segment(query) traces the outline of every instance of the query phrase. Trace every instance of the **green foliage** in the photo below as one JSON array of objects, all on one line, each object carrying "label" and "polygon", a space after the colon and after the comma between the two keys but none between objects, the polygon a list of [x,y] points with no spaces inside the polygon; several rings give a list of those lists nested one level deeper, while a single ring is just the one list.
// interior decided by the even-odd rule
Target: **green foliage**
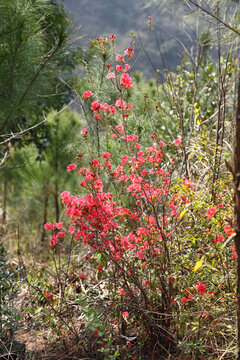
[{"label": "green foliage", "polygon": [[21,318],[21,313],[14,307],[13,302],[14,297],[16,297],[16,284],[17,282],[16,277],[18,273],[11,268],[10,262],[7,258],[7,252],[4,247],[2,243],[2,235],[1,233],[0,252],[0,336],[2,340],[10,340],[16,330],[19,326],[19,322]]},{"label": "green foliage", "polygon": [[44,37],[42,33],[41,22],[41,18],[38,14],[40,5],[47,9],[43,1],[30,2],[32,1],[19,1],[15,2],[3,1],[1,4],[1,9],[2,19],[0,32],[1,34],[1,55],[2,60],[0,76],[2,85],[1,100],[1,119],[11,118],[10,126],[14,129],[14,118],[23,116],[21,113],[22,104],[24,100],[26,112],[31,108],[30,99],[33,100],[33,94],[35,98],[36,91],[42,82],[41,78],[34,82],[26,95],[24,95],[41,66],[44,49]]},{"label": "green foliage", "polygon": [[[9,150],[9,157],[5,162],[2,171],[7,181],[6,185],[7,197],[8,224],[12,224],[11,229],[13,230],[18,221],[21,216],[22,230],[22,234],[28,233],[26,240],[28,244],[28,237],[31,232],[33,237],[37,227],[44,242],[45,237],[43,225],[47,220],[48,216],[57,218],[61,216],[62,208],[59,198],[60,193],[63,191],[66,183],[73,191],[77,183],[72,180],[66,170],[67,166],[77,154],[77,152],[83,151],[81,143],[77,146],[78,141],[77,137],[80,127],[79,116],[69,110],[64,110],[66,111],[57,116],[53,111],[48,117],[48,121],[36,134],[36,142],[41,147],[38,149],[30,142],[20,148],[12,146]],[[46,134],[42,145],[42,137],[45,130]],[[64,177],[59,178],[61,173],[65,173]],[[21,202],[21,208],[15,207]]]},{"label": "green foliage", "polygon": [[1,68],[0,72],[1,86],[1,92],[0,96],[1,106],[0,114],[2,121],[0,129],[1,133],[9,131],[16,131],[28,127],[38,120],[44,111],[49,111],[50,108],[59,108],[70,97],[65,92],[67,87],[59,81],[58,76],[74,65],[74,54],[70,51],[63,51],[69,38],[69,30],[68,32],[69,21],[66,17],[63,9],[58,7],[54,1],[36,0],[38,1],[22,0],[11,2],[4,0],[0,5],[2,20],[0,27],[0,48]]}]

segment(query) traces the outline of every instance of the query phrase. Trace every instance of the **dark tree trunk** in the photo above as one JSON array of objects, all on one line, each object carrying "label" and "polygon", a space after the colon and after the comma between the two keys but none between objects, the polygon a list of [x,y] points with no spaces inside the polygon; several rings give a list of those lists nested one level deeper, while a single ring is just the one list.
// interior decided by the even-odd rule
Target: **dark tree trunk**
[{"label": "dark tree trunk", "polygon": [[7,180],[5,176],[3,183],[3,207],[2,220],[2,224],[5,225],[7,220]]},{"label": "dark tree trunk", "polygon": [[54,198],[55,205],[56,219],[56,223],[57,221],[58,223],[60,214],[59,213],[59,203],[58,196],[59,198],[58,189],[58,180],[59,162],[58,164],[59,158],[58,160],[59,155],[58,146],[59,146],[58,135],[59,129],[58,125],[58,121],[57,120],[56,133],[56,138],[55,149],[55,153],[54,166],[56,179],[55,181]]},{"label": "dark tree trunk", "polygon": [[234,156],[234,167],[233,171],[234,181],[234,200],[235,204],[234,215],[234,227],[236,235],[234,239],[235,243],[235,248],[237,255],[236,260],[237,292],[237,347],[238,351],[237,355],[237,359],[240,360],[240,80],[239,78],[237,98],[238,100],[236,112],[236,128],[235,133]]},{"label": "dark tree trunk", "polygon": [[[44,201],[44,205],[43,220],[43,227],[44,225],[47,221],[48,213],[48,195],[45,195]],[[44,230],[44,226],[42,232],[41,241],[43,242],[45,241],[46,233],[45,228]]]},{"label": "dark tree trunk", "polygon": [[56,222],[60,221],[59,220],[59,202],[58,197],[59,199],[58,188],[58,180],[56,180],[55,185],[55,194],[54,192],[55,204],[56,218]]}]

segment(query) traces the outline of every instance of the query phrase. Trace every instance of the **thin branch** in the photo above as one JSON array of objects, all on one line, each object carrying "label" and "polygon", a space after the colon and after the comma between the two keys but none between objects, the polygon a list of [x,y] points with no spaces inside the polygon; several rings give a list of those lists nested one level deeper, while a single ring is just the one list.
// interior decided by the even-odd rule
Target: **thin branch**
[{"label": "thin branch", "polygon": [[[39,126],[45,122],[47,121],[47,119],[45,115],[43,113],[44,120],[28,128],[17,133],[6,134],[4,135],[0,135],[0,137],[4,137],[9,136],[7,139],[1,142],[0,141],[0,145],[1,145],[5,144],[9,142],[13,139],[21,136],[26,134],[26,133]],[[73,99],[60,110],[57,112],[55,116],[56,116],[60,114],[70,106],[75,100],[76,99]]]},{"label": "thin branch", "polygon": [[7,158],[8,154],[8,152],[6,151],[0,163],[0,168],[4,162]]},{"label": "thin branch", "polygon": [[[5,140],[1,142],[0,141],[0,145],[2,145],[9,142],[13,139],[23,135],[35,128],[42,124],[42,123],[46,122],[47,119],[45,117],[45,119],[31,127],[27,129],[21,131],[17,133],[15,133],[9,134],[10,137]],[[9,136],[7,135],[0,135],[1,136]]]},{"label": "thin branch", "polygon": [[188,1],[192,4],[194,5],[201,10],[210,16],[215,19],[220,23],[229,29],[234,32],[238,35],[240,35],[240,32],[236,29],[232,27],[232,26],[221,19],[213,13],[209,11],[197,3],[193,0],[186,0]]}]

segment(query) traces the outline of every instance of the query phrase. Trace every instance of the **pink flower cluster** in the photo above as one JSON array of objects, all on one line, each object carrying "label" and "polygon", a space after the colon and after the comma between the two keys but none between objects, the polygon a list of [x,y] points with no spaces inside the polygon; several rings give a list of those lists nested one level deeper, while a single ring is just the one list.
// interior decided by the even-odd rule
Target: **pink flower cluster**
[{"label": "pink flower cluster", "polygon": [[70,172],[74,171],[76,169],[77,165],[73,163],[74,164],[69,164],[67,167],[67,171]]},{"label": "pink flower cluster", "polygon": [[50,241],[49,243],[49,247],[53,247],[57,245],[60,239],[62,239],[66,236],[65,232],[58,232],[57,234],[52,236]]},{"label": "pink flower cluster", "polygon": [[120,72],[121,71],[125,72],[129,71],[130,67],[130,65],[129,64],[125,64],[124,67],[121,65],[116,65],[116,71]]},{"label": "pink flower cluster", "polygon": [[[130,196],[136,199],[136,203],[139,207],[139,211],[120,207],[113,202],[113,195],[103,191],[103,183],[96,169],[101,169],[101,163],[97,158],[89,162],[89,168],[81,168],[78,173],[83,179],[80,185],[86,188],[88,192],[85,196],[81,197],[72,196],[66,191],[61,194],[62,201],[66,206],[66,213],[70,218],[72,222],[74,236],[76,241],[80,241],[96,250],[108,251],[115,260],[119,260],[126,251],[131,252],[140,262],[146,257],[146,253],[151,252],[153,257],[159,256],[163,250],[159,244],[163,238],[170,236],[171,232],[165,231],[168,223],[167,216],[162,219],[157,219],[155,215],[150,215],[146,217],[141,211],[141,206],[145,203],[158,204],[165,197],[169,190],[169,180],[171,173],[162,167],[162,144],[157,146],[153,145],[145,150],[137,150],[141,145],[140,143],[135,149],[136,153],[131,157],[126,154],[121,156],[121,164],[112,170],[112,165],[110,161],[111,154],[107,151],[101,156],[104,161],[104,166],[108,168],[110,176],[121,185]],[[132,219],[138,223],[135,232],[131,231],[122,235],[120,230],[125,219]],[[169,216],[178,216],[177,205],[181,198],[177,199],[173,198],[169,203]],[[126,135],[126,139],[128,143],[137,142],[137,135]],[[117,126],[118,131],[122,132],[124,128]],[[99,107],[95,103],[93,107],[95,109]]]},{"label": "pink flower cluster", "polygon": [[[125,68],[123,69],[121,65],[117,65],[116,67],[116,71],[123,71],[125,72],[121,75],[120,82],[121,86],[125,87],[126,88],[132,88],[132,80],[130,76],[126,72],[127,70],[125,69],[129,69],[127,65],[126,67],[127,64],[125,64]],[[108,79],[112,79],[112,80],[116,78],[116,77],[115,73],[111,72],[107,74],[106,78]]]},{"label": "pink flower cluster", "polygon": [[58,222],[60,223],[55,222],[52,224],[47,223],[44,225],[44,229],[47,230],[53,230],[51,231],[57,230],[61,230],[63,225],[63,222]]},{"label": "pink flower cluster", "polygon": [[120,109],[123,110],[130,110],[132,107],[132,105],[126,102],[125,101],[118,98],[117,99],[115,103],[115,106]]},{"label": "pink flower cluster", "polygon": [[108,105],[107,103],[103,104],[100,103],[96,100],[91,103],[91,109],[95,115],[95,117],[94,115],[95,120],[100,120],[102,117],[99,111],[108,112],[111,114],[115,114],[116,112],[116,108],[112,105]]},{"label": "pink flower cluster", "polygon": [[[65,237],[66,236],[65,232],[59,232],[53,235],[52,235],[51,239],[49,243],[49,246],[52,247],[58,244],[59,240]],[[61,230],[63,225],[63,222],[58,222],[60,223],[55,222],[52,224],[47,223],[44,225],[44,229],[52,231]]]},{"label": "pink flower cluster", "polygon": [[224,236],[220,235],[219,235],[215,237],[216,238],[211,241],[214,243],[223,242],[225,240]]},{"label": "pink flower cluster", "polygon": [[[188,297],[184,296],[182,296],[182,303],[186,303],[195,299],[193,297],[194,293],[194,289],[192,290],[188,287],[185,288],[185,293],[188,294]],[[195,283],[196,288],[197,292],[198,293],[202,296],[204,296],[206,293],[207,288],[205,284],[199,281],[200,282]],[[214,293],[215,292],[209,291],[208,290],[208,294],[211,298]]]},{"label": "pink flower cluster", "polygon": [[207,216],[209,220],[214,216],[217,210],[216,208],[212,206],[213,207],[211,207],[208,209],[207,210],[205,213],[205,216]]},{"label": "pink flower cluster", "polygon": [[93,92],[89,90],[85,91],[82,95],[82,97],[87,98],[91,97],[93,94]]},{"label": "pink flower cluster", "polygon": [[129,75],[130,74],[125,73],[123,74],[122,75],[120,81],[120,83],[123,87],[128,88],[132,88],[132,80]]},{"label": "pink flower cluster", "polygon": [[[125,50],[123,55],[119,54],[116,56],[116,60],[120,62],[120,64],[117,64],[115,68],[115,73],[113,72],[109,72],[106,77],[107,79],[111,79],[112,80],[116,78],[116,75],[118,79],[118,77],[117,73],[123,72],[120,79],[120,85],[125,88],[132,88],[132,81],[131,77],[126,73],[130,70],[130,66],[128,63],[130,57],[134,55],[134,53],[133,48],[129,47]],[[107,64],[107,69],[110,70],[112,66],[112,64]],[[128,58],[127,63],[125,60],[125,56],[129,57]]]}]

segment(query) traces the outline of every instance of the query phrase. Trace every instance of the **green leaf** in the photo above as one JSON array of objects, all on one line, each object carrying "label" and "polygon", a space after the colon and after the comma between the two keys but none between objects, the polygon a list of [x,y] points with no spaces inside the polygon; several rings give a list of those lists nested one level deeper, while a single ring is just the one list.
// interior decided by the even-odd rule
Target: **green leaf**
[{"label": "green leaf", "polygon": [[43,319],[43,322],[49,322],[47,321],[51,320],[51,316],[50,315],[46,317]]},{"label": "green leaf", "polygon": [[81,303],[82,306],[84,307],[88,306],[86,305],[88,304],[86,299],[84,299]]},{"label": "green leaf", "polygon": [[34,314],[35,312],[33,308],[28,308],[26,309],[30,314]]}]

